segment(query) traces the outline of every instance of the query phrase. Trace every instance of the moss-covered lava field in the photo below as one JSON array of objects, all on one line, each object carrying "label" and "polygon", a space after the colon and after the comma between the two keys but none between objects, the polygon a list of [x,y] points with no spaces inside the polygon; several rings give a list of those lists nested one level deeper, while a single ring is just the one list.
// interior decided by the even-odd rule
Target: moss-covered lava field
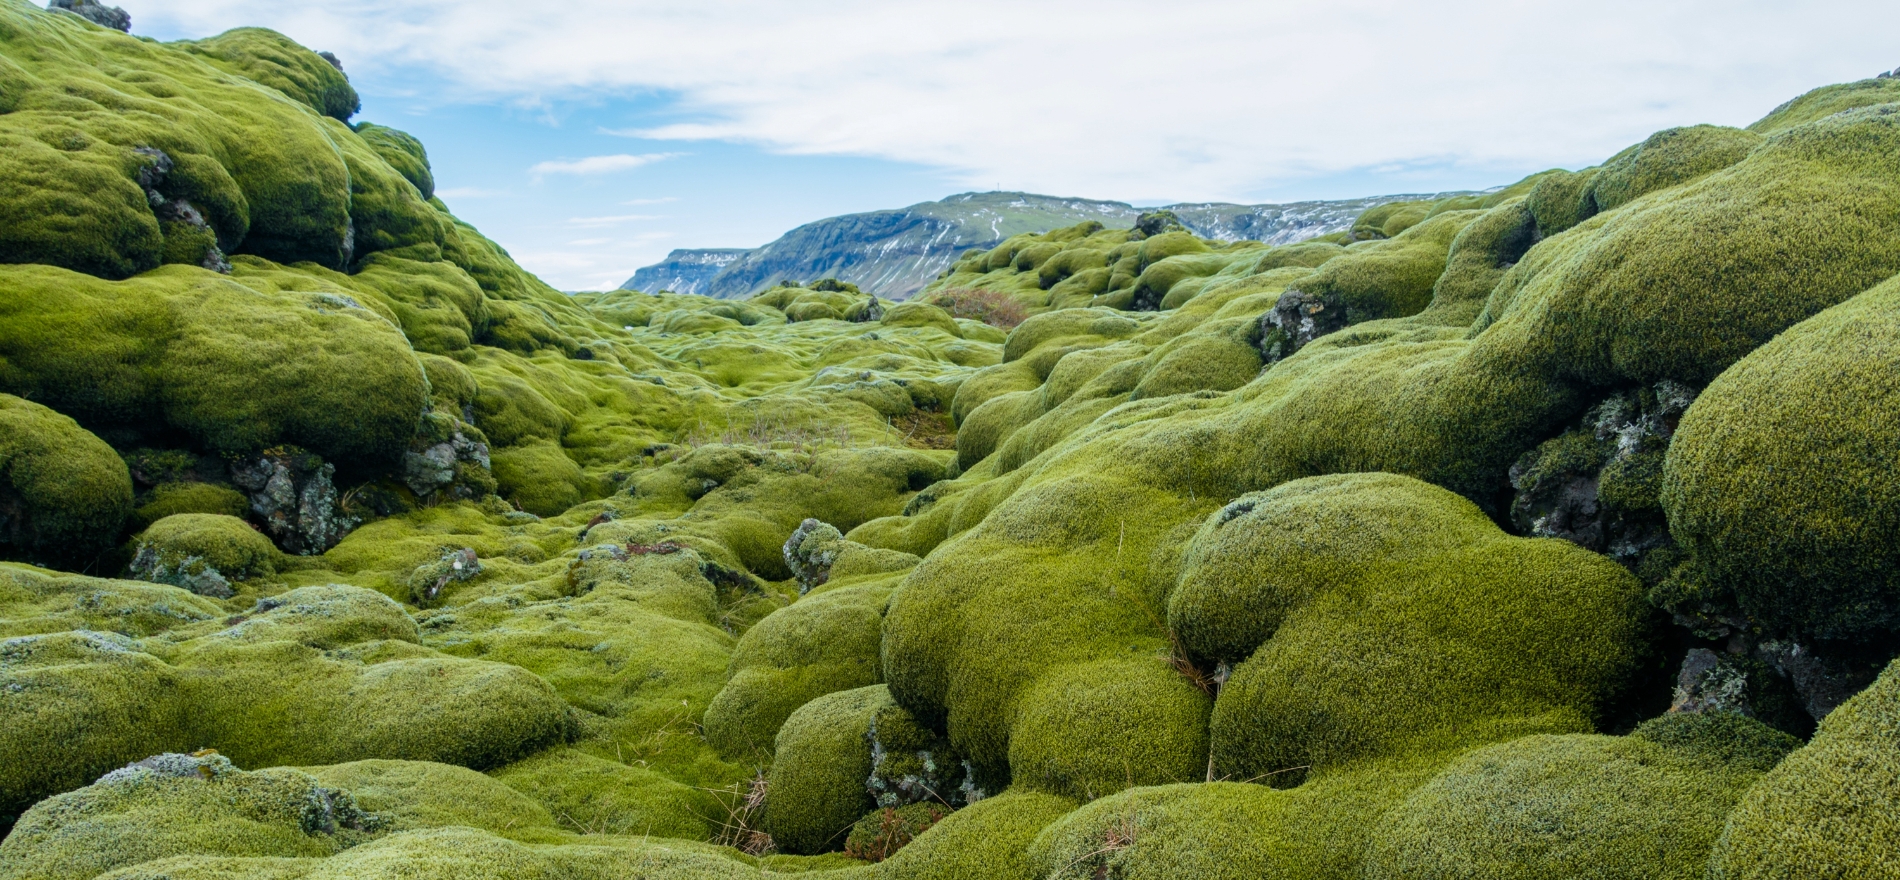
[{"label": "moss-covered lava field", "polygon": [[1283,246],[1201,239],[1160,211],[1127,230],[1075,225],[966,254],[910,302],[887,302],[834,279],[797,279],[744,299],[552,290],[437,200],[425,147],[404,132],[354,119],[360,102],[337,63],[266,29],[163,44],[66,12],[0,0],[0,836],[0,880],[827,878],[1442,880],[1900,878],[1900,539],[1900,77],[1817,87],[1743,129],[1699,125],[1662,131],[1584,171],[1549,171],[1488,193],[1371,208],[1348,231]]}]

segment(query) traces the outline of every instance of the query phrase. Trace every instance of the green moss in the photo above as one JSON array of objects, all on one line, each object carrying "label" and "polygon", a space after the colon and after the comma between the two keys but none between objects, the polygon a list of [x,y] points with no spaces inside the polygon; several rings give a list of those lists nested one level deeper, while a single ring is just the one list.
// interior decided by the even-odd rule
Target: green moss
[{"label": "green moss", "polygon": [[1708,877],[1717,880],[1813,876],[1888,878],[1900,875],[1892,842],[1900,832],[1900,744],[1895,733],[1900,726],[1900,666],[1890,666],[1874,684],[1830,713],[1808,746],[1794,752],[1748,792],[1729,816],[1709,864]]},{"label": "green moss", "polygon": [[1219,782],[1135,788],[1087,804],[1047,826],[1027,851],[1036,876],[1065,880],[1108,876],[1142,880],[1183,877],[1229,880],[1264,877],[1295,880],[1360,876],[1360,860],[1380,817],[1444,760],[1436,757],[1323,776],[1290,791],[1257,784]]},{"label": "green moss", "polygon": [[1366,210],[1355,220],[1350,231],[1353,238],[1362,241],[1395,237],[1430,216],[1434,205],[1431,200],[1389,202]]},{"label": "green moss", "polygon": [[419,643],[417,624],[399,604],[376,592],[340,585],[301,587],[258,600],[251,609],[223,621],[224,628],[215,634],[219,639],[252,644],[283,641],[325,650],[385,640]]},{"label": "green moss", "polygon": [[1506,201],[1488,210],[1459,231],[1451,243],[1444,270],[1434,282],[1429,306],[1420,315],[1420,321],[1449,326],[1469,326],[1482,310],[1487,299],[1507,271],[1518,263],[1536,242],[1535,220],[1522,198]]},{"label": "green moss", "polygon": [[0,394],[0,547],[13,554],[27,554],[49,558],[74,558],[100,550],[115,542],[132,505],[131,482],[125,464],[110,447],[69,418],[49,408],[11,395]]},{"label": "green moss", "polygon": [[708,741],[726,755],[738,756],[769,750],[782,723],[799,707],[825,694],[878,684],[882,677],[879,656],[884,610],[896,578],[873,578],[857,584],[842,582],[806,596],[790,606],[772,614],[746,632],[734,650],[725,685],[709,705],[704,722]]},{"label": "green moss", "polygon": [[311,51],[278,33],[263,28],[239,28],[212,38],[184,43],[183,48],[209,59],[219,68],[269,86],[327,116],[344,121],[360,109],[360,100],[341,70]]},{"label": "green moss", "polygon": [[1900,400],[1890,361],[1900,349],[1892,318],[1900,308],[1900,281],[1889,281],[1791,328],[1720,375],[1687,411],[1664,464],[1662,500],[1674,533],[1719,592],[1662,596],[1685,612],[1732,605],[1773,629],[1808,639],[1884,640],[1900,627],[1900,587],[1893,575],[1900,563],[1900,545],[1891,538],[1900,522],[1892,469],[1883,464],[1900,441],[1887,414]]},{"label": "green moss", "polygon": [[[1710,814],[1782,746],[1669,720],[1620,740],[1587,733],[1645,646],[1633,579],[1573,546],[1505,537],[1488,521],[1510,466],[1560,434],[1608,390],[1708,382],[1774,335],[1898,272],[1893,120],[1873,107],[1808,120],[1764,138],[1709,126],[1663,132],[1585,174],[1545,173],[1492,193],[1381,207],[1347,233],[1283,248],[1089,226],[1019,236],[958,261],[932,289],[947,304],[982,302],[994,327],[932,304],[887,304],[837,281],[782,286],[744,303],[623,291],[567,297],[544,286],[434,200],[426,152],[400,131],[328,119],[341,79],[322,59],[272,35],[244,30],[189,48],[132,39],[10,1],[0,8],[0,166],[0,390],[54,407],[104,444],[172,450],[130,456],[141,487],[221,478],[223,457],[292,442],[334,461],[351,509],[373,519],[323,556],[277,558],[222,605],[171,587],[0,568],[0,662],[0,792],[12,812],[149,753],[211,745],[251,764],[358,762],[308,771],[389,814],[387,834],[334,854],[187,847],[121,877],[592,876],[721,877],[792,871],[840,876],[1358,876],[1382,824],[1419,791],[1496,792],[1447,765],[1501,755],[1527,778],[1560,766],[1570,788],[1516,786],[1474,804],[1640,818],[1705,847]],[[878,866],[646,839],[660,834],[759,846],[742,804],[763,770],[769,822],[790,823],[790,847],[835,848],[874,792],[893,804],[947,788],[975,798]],[[1261,370],[1261,317],[1309,277],[1358,321]],[[463,487],[512,497],[418,500],[387,478],[394,466],[459,431],[471,444]],[[1601,470],[1600,500],[1653,517],[1677,466],[1646,447]],[[151,490],[151,512],[241,514],[235,495],[176,487]],[[1681,580],[1752,589],[1704,530]],[[454,551],[482,565],[411,611],[409,582]],[[960,424],[958,455],[904,447],[943,408]],[[846,724],[819,710],[883,682],[890,694]],[[1877,351],[1879,342],[1795,332],[1786,346]],[[1879,539],[1839,550],[1840,571],[1879,568]],[[1855,413],[1880,394],[1856,380],[1842,431],[1877,436]],[[1831,499],[1816,534],[1833,542],[1852,498]],[[1781,376],[1749,393],[1800,411]],[[1680,509],[1739,494],[1705,479]],[[1691,811],[1670,798],[1696,784],[1714,791]],[[1770,535],[1787,519],[1771,509],[1748,527]],[[230,276],[180,263],[200,263],[230,253]],[[1782,461],[1775,474],[1833,485]]]},{"label": "green moss", "polygon": [[561,839],[554,819],[542,805],[488,776],[457,766],[417,761],[369,760],[325,766],[300,768],[323,787],[348,793],[357,808],[376,817],[376,830],[393,832],[448,826],[476,828],[501,837],[531,842],[549,842]]},{"label": "green moss", "polygon": [[808,854],[843,848],[853,824],[876,805],[865,785],[873,767],[871,747],[866,735],[878,710],[893,705],[888,690],[881,684],[820,696],[793,712],[777,733],[774,761],[767,777],[765,811],[761,826],[785,851]]},{"label": "green moss", "polygon": [[225,610],[217,603],[174,587],[135,581],[112,580],[57,573],[16,564],[0,563],[0,638],[81,630],[113,632],[136,639],[222,616]]},{"label": "green moss", "polygon": [[1330,242],[1310,240],[1271,248],[1258,257],[1254,265],[1254,272],[1260,273],[1283,267],[1294,266],[1313,268],[1323,265],[1327,261],[1346,252],[1343,246]]},{"label": "green moss", "polygon": [[424,376],[400,331],[374,312],[331,294],[263,292],[194,268],[170,267],[115,285],[52,267],[22,266],[0,271],[0,358],[0,386],[47,402],[97,430],[133,435],[177,429],[214,451],[247,452],[292,442],[328,459],[364,463],[392,461],[408,445],[427,397]]},{"label": "green moss", "polygon": [[269,539],[241,520],[226,514],[183,513],[166,517],[153,524],[135,539],[141,550],[149,549],[162,565],[175,565],[187,558],[199,558],[229,578],[241,579],[274,572],[279,553]]},{"label": "green moss", "polygon": [[1013,782],[1031,790],[1097,796],[1132,784],[1160,779],[1189,780],[1204,768],[1209,733],[1203,722],[1210,700],[1166,664],[1132,651],[1131,656],[1078,665],[1047,676],[1020,696],[1021,707],[1008,732],[1008,764]]},{"label": "green moss", "polygon": [[[535,815],[553,817],[546,824],[557,824],[571,832],[696,840],[711,839],[727,816],[725,806],[713,793],[674,780],[655,770],[594,756],[575,749],[555,749],[496,771],[495,778],[517,793],[513,799],[532,806]],[[482,814],[494,832],[524,840],[530,838],[495,828],[497,811],[487,810]],[[432,821],[434,825],[475,824],[467,821]]]},{"label": "green moss", "polygon": [[157,485],[133,512],[134,527],[142,529],[161,519],[177,514],[213,514],[236,517],[243,517],[249,511],[249,499],[241,493],[227,486],[200,482],[168,482]]},{"label": "green moss", "polygon": [[[1117,481],[1073,481],[1019,494],[1008,509],[993,510],[980,526],[941,544],[907,579],[887,612],[883,653],[886,678],[899,702],[927,724],[947,727],[951,742],[975,764],[981,779],[1006,779],[1020,766],[1023,784],[1074,797],[1104,794],[1129,785],[1200,777],[1204,770],[1206,696],[1168,665],[1159,620],[1138,592],[1118,594],[1113,587],[1159,540],[1154,524],[1178,517],[1187,500]],[[1080,544],[1061,539],[1065,535],[1087,536]]]},{"label": "green moss", "polygon": [[106,875],[111,880],[210,880],[214,878],[258,877],[286,880],[317,877],[338,880],[365,880],[409,874],[475,880],[564,880],[636,876],[658,880],[737,880],[759,876],[759,870],[749,862],[675,840],[661,844],[639,838],[602,838],[598,842],[555,845],[525,845],[469,828],[452,827],[393,833],[326,859],[184,857],[165,859]]},{"label": "green moss", "polygon": [[[715,787],[734,781],[739,769],[718,761],[695,730],[722,681],[733,639],[717,625],[716,587],[701,574],[708,561],[691,550],[630,555],[624,563],[608,553],[573,567],[571,576],[557,581],[575,596],[529,602],[498,561],[491,568],[502,580],[471,582],[463,594],[451,594],[449,606],[424,620],[429,640],[458,655],[483,658],[481,665],[511,670],[548,686],[582,718],[580,737],[591,754],[655,769],[691,784]],[[504,593],[487,599],[478,598],[485,589]],[[557,573],[570,565],[557,559],[553,566]],[[589,555],[603,554],[606,548],[595,544]],[[644,546],[660,547],[650,537]]]},{"label": "green moss", "polygon": [[948,880],[965,877],[983,877],[998,880],[1028,880],[1042,875],[1027,854],[1028,846],[1042,829],[1075,807],[1072,801],[1045,794],[1011,791],[966,807],[941,820],[891,858],[879,863],[875,876],[921,880]]},{"label": "green moss", "polygon": [[1258,321],[1243,318],[1221,322],[1211,321],[1162,345],[1149,358],[1149,364],[1128,399],[1138,400],[1199,391],[1228,391],[1243,386],[1259,375],[1262,367],[1260,352],[1253,342],[1258,332]]},{"label": "green moss", "polygon": [[1517,324],[1522,332],[1544,327],[1558,314],[1567,315],[1575,328],[1538,346],[1520,332],[1486,333],[1486,343],[1512,346],[1553,373],[1637,384],[1668,378],[1699,386],[1776,333],[1823,308],[1842,301],[1900,270],[1900,249],[1878,246],[1887,223],[1873,206],[1893,204],[1900,192],[1888,183],[1891,144],[1900,140],[1900,117],[1876,108],[1845,113],[1771,137],[1741,162],[1654,199],[1639,200],[1537,248],[1498,285],[1478,326],[1485,327],[1514,309],[1527,319]]},{"label": "green moss", "polygon": [[[1384,818],[1366,858],[1367,878],[1507,877],[1702,878],[1725,817],[1738,799],[1798,742],[1747,718],[1720,713],[1657,719],[1627,738],[1581,735],[1528,737],[1470,753],[1456,762]],[[1739,751],[1756,753],[1751,760],[1722,761],[1721,750]],[[1650,735],[1660,723],[1665,730],[1661,736]]]},{"label": "green moss", "polygon": [[402,642],[370,642],[354,652],[326,652],[287,640],[232,644],[214,638],[192,643],[179,653],[177,665],[191,673],[190,703],[194,741],[211,745],[241,763],[257,766],[322,764],[371,758],[435,761],[485,769],[523,757],[571,736],[570,709],[545,681],[515,665],[444,657]]},{"label": "green moss", "polygon": [[491,456],[498,493],[512,500],[524,510],[539,515],[555,515],[583,501],[605,495],[604,488],[586,477],[581,468],[556,443],[544,442],[509,447],[493,451]]},{"label": "green moss", "polygon": [[434,181],[426,150],[419,140],[405,132],[372,123],[362,123],[353,127],[354,131],[386,162],[414,186],[425,200],[434,197]]},{"label": "green moss", "polygon": [[380,824],[377,818],[360,810],[348,794],[323,788],[308,774],[283,768],[243,772],[215,753],[202,757],[174,754],[161,755],[110,773],[89,787],[51,798],[26,813],[0,848],[0,877],[86,879],[113,869],[173,855],[276,856],[316,856],[333,854],[367,838]]},{"label": "green moss", "polygon": [[1638,660],[1644,617],[1636,581],[1616,565],[1562,541],[1511,539],[1466,500],[1413,479],[1385,475],[1350,475],[1296,481],[1258,495],[1243,496],[1207,520],[1186,551],[1179,584],[1168,601],[1169,621],[1189,653],[1236,664],[1213,709],[1213,763],[1216,773],[1248,778],[1296,767],[1318,770],[1371,755],[1400,754],[1434,741],[1467,739],[1504,719],[1558,715],[1587,720]]},{"label": "green moss", "polygon": [[1848,110],[1900,101],[1900,82],[1892,78],[1872,78],[1853,82],[1820,87],[1780,105],[1766,116],[1749,126],[1747,130],[1761,134],[1771,135]]},{"label": "green moss", "polygon": [[[1174,679],[1154,678],[1147,697],[1099,707],[1110,719],[1130,703],[1166,707],[1165,688],[1193,686],[1163,663],[1169,643],[1152,610],[1173,576],[1168,548],[1224,500],[1313,474],[1377,470],[1408,474],[1476,498],[1491,499],[1509,464],[1583,409],[1587,390],[1672,379],[1698,384],[1803,316],[1885,277],[1892,253],[1867,243],[1888,240],[1890,189],[1890,117],[1866,109],[1773,137],[1736,165],[1598,216],[1533,248],[1503,276],[1475,330],[1435,329],[1415,321],[1371,322],[1322,338],[1231,395],[1142,400],[1099,413],[1003,479],[981,464],[963,478],[970,485],[912,517],[910,530],[944,536],[895,597],[885,626],[885,676],[898,702],[947,733],[978,766],[999,773],[1024,754],[1012,737],[1030,691],[1115,656],[1148,657]],[[1468,743],[1530,730],[1565,732],[1581,729],[1642,648],[1634,579],[1563,545],[1517,544],[1496,531],[1474,507],[1455,518],[1484,530],[1434,568],[1472,578],[1467,601],[1494,596],[1497,619],[1471,605],[1443,625],[1482,645],[1510,643],[1471,635],[1507,623],[1520,653],[1559,665],[1539,668],[1510,653],[1483,654],[1471,664],[1379,680],[1397,689],[1382,703],[1293,688],[1285,675],[1229,680],[1215,723],[1216,773],[1263,773],[1387,749],[1403,755],[1464,724]],[[1401,642],[1368,619],[1363,644],[1332,618],[1303,641],[1251,655],[1264,671],[1281,657],[1317,682],[1372,681],[1321,673],[1335,657],[1388,657],[1387,643],[1419,649],[1410,669],[1454,643]],[[1204,774],[1206,762],[1149,747],[1193,741],[1199,717],[1125,726],[1123,772],[1085,783],[1080,794]],[[1510,565],[1531,565],[1548,593],[1500,595]],[[1032,326],[1061,312],[1027,321],[1007,348],[1028,367]],[[1317,726],[1302,712],[1318,697],[1341,714]],[[1282,711],[1287,736],[1266,736],[1257,725]],[[1419,594],[1406,605],[1424,614],[1439,604]],[[1547,617],[1523,612],[1534,597]],[[1470,570],[1451,562],[1472,553]]]},{"label": "green moss", "polygon": [[[335,143],[319,122],[325,112],[347,117],[356,98],[341,74],[319,57],[272,32],[250,28],[176,48],[108,33],[68,16],[47,15],[18,3],[5,10],[10,58],[24,74],[5,128],[11,189],[0,200],[8,234],[0,240],[0,258],[8,262],[44,262],[117,279],[159,265],[165,246],[147,189],[174,203],[181,200],[203,216],[226,252],[255,253],[290,262],[307,258],[338,269],[348,262],[350,178]],[[258,88],[259,83],[290,96],[286,101]]]},{"label": "green moss", "polygon": [[1592,197],[1599,210],[1611,210],[1653,191],[1682,184],[1738,162],[1764,139],[1754,132],[1717,126],[1700,125],[1665,130],[1652,135],[1634,148],[1605,163],[1591,184]]},{"label": "green moss", "polygon": [[845,843],[845,854],[852,855],[867,861],[878,862],[888,858],[952,812],[946,806],[920,801],[900,807],[883,807],[866,814],[851,829]]},{"label": "green moss", "polygon": [[18,637],[0,643],[0,691],[7,695],[0,703],[0,825],[42,798],[79,787],[112,768],[157,753],[192,748],[181,678],[174,669],[151,655],[137,651],[125,636],[83,630]]},{"label": "green moss", "polygon": [[1601,206],[1596,202],[1593,185],[1600,168],[1592,167],[1578,172],[1554,171],[1542,175],[1527,196],[1526,205],[1536,220],[1538,237],[1543,238],[1561,233],[1600,213]]},{"label": "green moss", "polygon": [[1312,274],[1290,285],[1308,294],[1336,301],[1344,307],[1350,324],[1374,319],[1409,316],[1425,309],[1431,303],[1434,284],[1446,268],[1447,256],[1457,234],[1478,217],[1474,211],[1443,214],[1405,230],[1389,242],[1370,242],[1349,248],[1345,254],[1326,261]]}]

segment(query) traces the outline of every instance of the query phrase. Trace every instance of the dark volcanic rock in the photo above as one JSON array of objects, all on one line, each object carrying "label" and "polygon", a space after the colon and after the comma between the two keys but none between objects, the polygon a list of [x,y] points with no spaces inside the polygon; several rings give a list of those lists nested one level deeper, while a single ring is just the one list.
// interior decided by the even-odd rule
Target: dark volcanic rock
[{"label": "dark volcanic rock", "polygon": [[[1528,452],[1511,468],[1510,479],[1515,495],[1509,512],[1512,523],[1524,534],[1540,537],[1558,537],[1609,555],[1643,575],[1642,564],[1656,549],[1673,548],[1660,503],[1662,461],[1681,415],[1696,398],[1696,390],[1666,379],[1656,385],[1615,394],[1587,411],[1576,427]],[[1660,579],[1661,571],[1645,575],[1647,582]]]},{"label": "dark volcanic rock", "polygon": [[1259,321],[1259,346],[1264,362],[1270,365],[1288,357],[1315,339],[1344,328],[1348,321],[1346,309],[1336,296],[1310,294],[1291,288],[1281,295],[1274,308],[1262,315]]},{"label": "dark volcanic rock", "polygon": [[286,552],[307,555],[319,554],[336,545],[357,523],[340,508],[340,496],[333,482],[336,466],[323,462],[318,456],[290,447],[282,447],[230,464],[231,481],[250,497],[252,513],[265,532]]},{"label": "dark volcanic rock", "polygon": [[131,18],[123,8],[107,6],[94,0],[50,0],[47,7],[50,10],[61,10],[71,12],[102,26],[125,32],[129,32]]}]

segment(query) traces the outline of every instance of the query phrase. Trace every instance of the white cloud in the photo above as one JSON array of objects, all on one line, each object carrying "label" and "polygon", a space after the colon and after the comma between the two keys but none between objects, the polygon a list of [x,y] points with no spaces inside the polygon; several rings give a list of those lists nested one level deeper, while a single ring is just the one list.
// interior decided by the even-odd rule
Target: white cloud
[{"label": "white cloud", "polygon": [[648,220],[663,219],[663,215],[647,215],[631,214],[627,215],[585,217],[573,217],[568,219],[569,225],[580,227],[599,227],[619,225],[628,222]]},{"label": "white cloud", "polygon": [[661,197],[659,198],[640,198],[624,201],[619,204],[629,206],[671,203],[679,200],[675,197]]},{"label": "white cloud", "polygon": [[554,160],[537,163],[528,170],[537,178],[552,174],[595,175],[638,168],[652,163],[685,155],[681,153],[650,153],[641,155],[623,154],[594,156],[576,160]]},{"label": "white cloud", "polygon": [[[1660,127],[1701,122],[1744,124],[1808,87],[1871,75],[1900,61],[1890,35],[1900,31],[1900,4],[1833,0],[1795,4],[1750,0],[1606,0],[1593,4],[1347,0],[1331,3],[1207,0],[967,0],[954,6],[883,0],[821,0],[796,4],[733,0],[629,0],[615,3],[536,4],[507,0],[336,0],[324,3],[156,0],[140,13],[204,33],[240,24],[271,25],[314,47],[336,50],[352,72],[421,65],[447,78],[460,95],[533,102],[642,94],[672,96],[675,121],[634,132],[650,139],[742,141],[789,153],[872,156],[943,168],[966,185],[1151,200],[1230,198],[1302,180],[1388,166],[1450,165],[1479,168],[1595,162]],[[536,173],[589,173],[635,167],[653,158],[629,155],[543,163]]]}]

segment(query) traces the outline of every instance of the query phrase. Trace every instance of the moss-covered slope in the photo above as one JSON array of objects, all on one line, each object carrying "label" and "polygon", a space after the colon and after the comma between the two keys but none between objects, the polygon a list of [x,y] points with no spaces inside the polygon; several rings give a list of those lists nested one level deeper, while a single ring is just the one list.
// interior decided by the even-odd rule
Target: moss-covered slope
[{"label": "moss-covered slope", "polygon": [[1163,211],[1124,231],[1083,224],[965,255],[920,300],[895,305],[832,278],[782,285],[749,299],[552,291],[435,201],[427,151],[404,132],[360,121],[347,79],[331,61],[266,30],[164,45],[13,0],[0,3],[0,559],[0,878],[721,877],[1711,877],[1900,876],[1889,855],[1895,599],[1892,322],[1900,263],[1900,106],[1891,78],[1817,89],[1749,128],[1670,128],[1582,172],[1550,171],[1483,195],[1381,205],[1329,239],[1279,246],[1197,238]]}]

